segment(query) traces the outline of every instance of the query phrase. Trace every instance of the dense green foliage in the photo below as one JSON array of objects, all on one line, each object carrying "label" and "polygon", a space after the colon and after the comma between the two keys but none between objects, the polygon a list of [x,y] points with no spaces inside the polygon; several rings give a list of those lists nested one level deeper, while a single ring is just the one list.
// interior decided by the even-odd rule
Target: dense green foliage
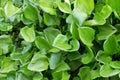
[{"label": "dense green foliage", "polygon": [[0,0],[0,80],[120,80],[120,22],[120,0]]}]

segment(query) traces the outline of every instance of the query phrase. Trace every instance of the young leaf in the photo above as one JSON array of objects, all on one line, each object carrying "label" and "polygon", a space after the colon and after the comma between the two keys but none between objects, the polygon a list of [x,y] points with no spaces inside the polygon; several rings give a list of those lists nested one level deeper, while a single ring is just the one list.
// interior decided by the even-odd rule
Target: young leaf
[{"label": "young leaf", "polygon": [[35,32],[33,27],[29,28],[30,27],[26,26],[24,27],[20,30],[21,37],[22,36],[23,37],[25,41],[29,42],[33,42],[35,39]]},{"label": "young leaf", "polygon": [[120,72],[120,70],[115,69],[111,68],[109,64],[104,64],[102,67],[101,65],[100,74],[102,77],[110,77],[116,75]]},{"label": "young leaf", "polygon": [[[52,28],[46,28],[45,30],[44,28],[44,33],[48,41],[48,42],[52,44],[54,40],[57,36],[57,35],[61,33],[58,29]],[[54,33],[53,34],[53,32],[54,32]]]},{"label": "young leaf", "polygon": [[88,67],[83,67],[79,69],[79,71],[78,76],[83,80],[92,80],[92,76],[90,70],[90,68]]},{"label": "young leaf", "polygon": [[68,38],[65,36],[61,34],[59,34],[55,39],[53,43],[53,46],[61,50],[65,50],[64,51],[71,49],[71,45],[69,44],[68,43]]},{"label": "young leaf", "polygon": [[27,5],[23,7],[23,14],[26,19],[33,21],[33,22],[37,20],[38,18],[39,13],[37,8],[33,5],[31,4],[27,4]]},{"label": "young leaf", "polygon": [[31,61],[28,66],[28,69],[32,71],[38,72],[43,71],[48,69],[48,61],[46,56],[39,53],[35,53]]},{"label": "young leaf", "polygon": [[110,64],[111,67],[116,69],[120,69],[120,64],[119,66],[120,62],[120,61],[111,61]]},{"label": "young leaf", "polygon": [[7,57],[3,59],[1,66],[0,72],[3,73],[8,73],[12,71],[15,71],[19,68],[17,67],[18,63],[17,62],[10,59],[10,57]]},{"label": "young leaf", "polygon": [[91,28],[87,27],[80,27],[79,29],[78,27],[79,36],[81,40],[85,45],[89,47],[93,46],[92,41],[94,40],[95,30]]},{"label": "young leaf", "polygon": [[86,53],[83,54],[81,61],[83,64],[87,64],[91,62],[94,56],[92,49],[88,48],[86,48]]},{"label": "young leaf", "polygon": [[37,36],[35,40],[35,45],[41,50],[46,50],[46,51],[50,49],[51,47],[51,46],[45,39],[40,36]]},{"label": "young leaf", "polygon": [[94,0],[83,0],[85,1],[81,0],[75,0],[74,6],[73,13],[74,18],[77,20],[79,25],[81,26],[85,20],[88,16],[89,15],[90,15],[94,8]]},{"label": "young leaf", "polygon": [[44,23],[48,26],[60,25],[58,24],[60,24],[60,20],[59,17],[55,16],[56,15],[51,15],[47,13],[44,13],[43,15],[44,19]]},{"label": "young leaf", "polygon": [[53,7],[53,3],[52,0],[40,0],[39,3],[40,8],[45,12],[51,14],[52,15],[56,15],[56,11]]},{"label": "young leaf", "polygon": [[[104,42],[103,46],[105,54],[112,55],[118,52],[118,44],[116,39],[115,36],[111,36]],[[111,45],[112,45],[112,46],[111,47]]]},{"label": "young leaf", "polygon": [[57,5],[60,10],[65,13],[71,13],[72,12],[71,7],[68,3],[64,2],[65,3],[61,2],[57,2]]}]

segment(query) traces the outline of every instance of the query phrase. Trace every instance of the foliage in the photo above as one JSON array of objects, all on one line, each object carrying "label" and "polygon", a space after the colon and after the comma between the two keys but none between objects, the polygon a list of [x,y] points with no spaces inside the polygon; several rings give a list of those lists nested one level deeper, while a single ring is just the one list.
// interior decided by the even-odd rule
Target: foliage
[{"label": "foliage", "polygon": [[0,0],[0,80],[119,80],[120,78],[120,20],[120,0]]}]

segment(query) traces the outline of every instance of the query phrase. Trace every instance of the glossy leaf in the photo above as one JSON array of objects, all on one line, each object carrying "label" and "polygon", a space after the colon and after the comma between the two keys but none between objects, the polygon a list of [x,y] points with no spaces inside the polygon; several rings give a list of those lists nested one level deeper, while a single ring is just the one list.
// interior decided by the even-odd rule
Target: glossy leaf
[{"label": "glossy leaf", "polygon": [[35,6],[31,4],[27,4],[24,8],[23,10],[23,14],[25,18],[32,21],[36,21],[38,18],[38,14],[39,14],[38,10]]},{"label": "glossy leaf", "polygon": [[55,39],[53,43],[53,46],[59,49],[63,50],[67,51],[65,50],[71,49],[71,45],[69,44],[68,43],[68,38],[65,36],[61,34],[59,34]]},{"label": "glossy leaf", "polygon": [[33,42],[35,39],[35,32],[33,27],[29,28],[30,27],[26,26],[24,27],[20,30],[21,37],[22,36],[23,37],[25,41],[29,42]]},{"label": "glossy leaf", "polygon": [[0,72],[3,73],[8,73],[12,71],[16,71],[18,69],[17,64],[18,66],[18,63],[12,60],[8,57],[7,57],[3,59],[1,66]]},{"label": "glossy leaf", "polygon": [[53,15],[47,14],[49,13],[44,13],[44,23],[48,26],[59,25],[60,24],[59,17]]},{"label": "glossy leaf", "polygon": [[36,46],[41,50],[46,50],[46,51],[50,49],[51,47],[51,46],[45,39],[40,36],[38,36],[37,38],[36,36],[35,42]]},{"label": "glossy leaf", "polygon": [[[57,35],[61,33],[58,29],[52,28],[48,28],[44,30],[45,35],[48,41],[48,42],[52,44],[54,40],[57,36]],[[54,32],[54,33],[53,34],[53,32]]]},{"label": "glossy leaf", "polygon": [[57,2],[57,5],[60,10],[65,13],[71,13],[72,12],[71,7],[68,3],[64,2]]},{"label": "glossy leaf", "polygon": [[[110,36],[104,43],[103,47],[106,54],[111,55],[112,55],[118,52],[118,44],[115,37],[114,36]],[[112,45],[112,46],[111,47],[111,45]]]},{"label": "glossy leaf", "polygon": [[110,36],[116,32],[116,29],[111,25],[105,25],[101,26],[98,26],[99,33],[97,35],[97,39],[100,40],[104,40],[108,38]]},{"label": "glossy leaf", "polygon": [[85,52],[82,56],[81,62],[84,64],[87,64],[91,62],[94,56],[92,49],[88,48],[86,48],[86,54]]},{"label": "glossy leaf", "polygon": [[91,71],[90,73],[90,68],[88,67],[83,67],[81,68],[80,69],[78,75],[82,80],[84,79],[85,80],[92,80]]},{"label": "glossy leaf", "polygon": [[44,11],[52,15],[56,15],[56,11],[53,7],[52,0],[40,0],[39,3],[40,8]]},{"label": "glossy leaf", "polygon": [[88,16],[89,15],[90,15],[94,8],[94,0],[83,0],[85,1],[81,0],[75,0],[73,12],[74,19],[75,18],[80,26],[82,25],[85,20]]},{"label": "glossy leaf", "polygon": [[95,30],[91,28],[87,27],[80,27],[79,29],[78,27],[79,36],[81,40],[85,45],[89,47],[93,46],[92,41],[94,40]]},{"label": "glossy leaf", "polygon": [[103,77],[110,77],[116,75],[120,72],[120,70],[117,70],[116,68],[116,70],[112,68],[111,68],[109,64],[106,64],[102,66],[100,70],[100,75]]},{"label": "glossy leaf", "polygon": [[119,66],[120,62],[120,61],[111,61],[110,64],[111,67],[116,69],[120,69],[120,64]]},{"label": "glossy leaf", "polygon": [[4,11],[5,13],[7,18],[8,18],[16,14],[20,9],[19,8],[14,6],[12,2],[13,1],[7,1],[6,6],[5,4]]},{"label": "glossy leaf", "polygon": [[46,56],[39,53],[38,53],[34,54],[34,55],[31,61],[28,66],[28,69],[32,71],[38,72],[43,71],[48,69],[48,61]]}]

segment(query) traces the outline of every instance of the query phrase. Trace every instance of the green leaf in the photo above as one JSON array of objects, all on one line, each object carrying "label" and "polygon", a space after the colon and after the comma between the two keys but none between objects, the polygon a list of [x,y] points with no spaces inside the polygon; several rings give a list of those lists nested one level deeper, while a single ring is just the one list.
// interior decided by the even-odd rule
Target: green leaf
[{"label": "green leaf", "polygon": [[88,48],[86,48],[86,53],[83,54],[81,60],[81,61],[83,64],[87,64],[91,62],[94,57],[94,55],[92,49]]},{"label": "green leaf", "polygon": [[37,36],[35,40],[35,45],[41,50],[46,50],[46,51],[50,49],[51,47],[51,45],[47,42],[49,41],[47,41],[43,38],[41,36]]},{"label": "green leaf", "polygon": [[28,69],[32,71],[38,72],[43,71],[48,69],[48,61],[46,56],[39,53],[35,53],[31,61],[28,66]]},{"label": "green leaf", "polygon": [[80,27],[79,29],[78,27],[79,36],[81,40],[85,45],[89,47],[93,46],[92,41],[94,40],[95,30],[91,28],[87,27]]},{"label": "green leaf", "polygon": [[60,10],[65,13],[71,13],[72,12],[71,7],[68,3],[64,2],[57,2],[57,5]]},{"label": "green leaf", "polygon": [[[107,38],[103,45],[104,50],[105,54],[110,55],[116,54],[118,51],[118,44],[116,39],[115,36],[109,36],[111,37]],[[111,47],[111,45],[112,45],[112,46]]]},{"label": "green leaf", "polygon": [[60,61],[61,61],[61,53],[54,53],[52,54],[51,55],[51,56],[49,60],[49,63],[50,69],[54,69],[58,66]]},{"label": "green leaf", "polygon": [[100,74],[102,77],[110,77],[118,74],[119,72],[120,74],[120,70],[115,69],[111,68],[109,64],[104,64],[102,67],[101,65]]},{"label": "green leaf", "polygon": [[26,19],[33,21],[33,22],[37,20],[38,18],[39,13],[37,8],[33,5],[31,4],[27,4],[27,5],[23,7],[23,14]]},{"label": "green leaf", "polygon": [[90,73],[90,68],[88,67],[83,67],[79,69],[79,71],[78,76],[83,80],[92,80],[91,71]]},{"label": "green leaf", "polygon": [[120,69],[120,64],[119,66],[120,62],[120,61],[111,61],[110,64],[111,67],[116,69]]},{"label": "green leaf", "polygon": [[53,44],[53,46],[61,50],[65,50],[64,51],[71,49],[71,45],[69,44],[68,43],[68,38],[65,36],[61,34],[57,35],[57,36],[54,41]]},{"label": "green leaf", "polygon": [[112,35],[116,32],[116,29],[111,25],[105,25],[101,26],[98,26],[99,33],[97,35],[97,39],[100,40],[104,40],[111,36]]},{"label": "green leaf", "polygon": [[52,0],[40,0],[39,3],[40,8],[45,12],[51,14],[52,15],[56,15],[56,11],[53,7],[53,3]]},{"label": "green leaf", "polygon": [[116,11],[118,14],[119,16],[120,14],[120,10],[119,6],[120,8],[119,2],[120,4],[120,0],[112,1],[114,0],[106,0],[106,4],[107,4],[114,10],[112,11]]},{"label": "green leaf", "polygon": [[25,41],[29,42],[33,42],[35,39],[35,34],[34,27],[28,28],[30,27],[26,26],[22,28],[21,27],[20,33],[22,37],[23,37]]},{"label": "green leaf", "polygon": [[85,1],[81,0],[75,0],[73,12],[74,19],[75,18],[80,26],[82,25],[85,20],[88,16],[89,15],[90,15],[94,8],[94,0],[83,0]]},{"label": "green leaf", "polygon": [[70,70],[70,68],[68,64],[62,61],[56,68],[54,72],[58,72]]},{"label": "green leaf", "polygon": [[111,15],[112,11],[111,7],[108,5],[104,5],[106,6],[103,6],[101,11],[95,13],[94,18],[93,16],[93,20],[88,20],[83,24],[86,25],[93,26],[97,25],[101,25],[105,24],[107,18]]},{"label": "green leaf", "polygon": [[10,0],[8,1],[7,1],[6,5],[4,7],[4,11],[6,15],[7,19],[8,18],[16,14],[16,12],[17,14],[20,9],[19,8],[14,6],[12,2]]},{"label": "green leaf", "polygon": [[0,22],[0,30],[3,31],[9,31],[14,27],[12,25],[5,23]]},{"label": "green leaf", "polygon": [[63,71],[61,72],[56,72],[52,74],[53,78],[53,80],[69,80],[70,78],[70,76],[67,71]]},{"label": "green leaf", "polygon": [[60,18],[54,15],[51,15],[47,13],[45,13],[43,14],[44,18],[44,23],[48,26],[52,26],[61,24],[60,23]]},{"label": "green leaf", "polygon": [[71,33],[73,38],[78,39],[79,39],[78,28],[78,27],[75,23],[74,21],[71,25],[70,30]]},{"label": "green leaf", "polygon": [[96,56],[96,60],[100,62],[101,63],[105,64],[106,63],[110,63],[112,60],[112,58],[104,53],[104,51],[100,51],[102,50],[98,51],[97,55]]},{"label": "green leaf", "polygon": [[10,59],[10,57],[7,57],[3,59],[1,66],[0,72],[3,73],[8,73],[12,71],[16,71],[18,69],[17,64],[18,66],[18,63]]},{"label": "green leaf", "polygon": [[[48,42],[52,44],[54,40],[57,36],[57,35],[61,33],[58,29],[52,28],[46,28],[45,30],[44,28],[44,32],[46,39],[47,37]],[[53,34],[53,32],[54,32],[54,33]]]},{"label": "green leaf", "polygon": [[34,75],[33,80],[42,80],[43,78],[43,74],[42,73],[38,73]]}]

